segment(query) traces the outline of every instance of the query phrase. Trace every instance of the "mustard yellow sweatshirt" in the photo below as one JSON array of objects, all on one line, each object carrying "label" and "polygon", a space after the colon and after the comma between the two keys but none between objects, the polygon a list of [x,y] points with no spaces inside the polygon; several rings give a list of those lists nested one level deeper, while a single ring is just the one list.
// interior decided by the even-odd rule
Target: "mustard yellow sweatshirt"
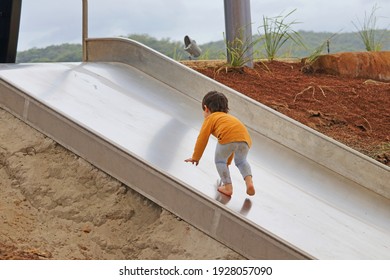
[{"label": "mustard yellow sweatshirt", "polygon": [[[246,142],[250,148],[253,142],[246,128],[242,122],[235,117],[229,114],[222,112],[214,112],[207,117],[204,121],[197,139],[193,154],[192,159],[199,161],[202,156],[205,149],[207,145],[209,137],[211,134],[217,138],[220,144],[225,144],[233,142]],[[231,156],[229,159],[228,164],[230,164],[233,157]]]}]

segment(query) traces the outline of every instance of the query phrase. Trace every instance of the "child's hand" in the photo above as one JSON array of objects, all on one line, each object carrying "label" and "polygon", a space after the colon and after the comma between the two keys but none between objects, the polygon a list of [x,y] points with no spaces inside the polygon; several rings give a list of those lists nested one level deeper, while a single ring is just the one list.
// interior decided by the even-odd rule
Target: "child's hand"
[{"label": "child's hand", "polygon": [[186,162],[191,162],[191,163],[196,165],[196,167],[199,163],[200,162],[191,158],[189,158],[184,161]]}]

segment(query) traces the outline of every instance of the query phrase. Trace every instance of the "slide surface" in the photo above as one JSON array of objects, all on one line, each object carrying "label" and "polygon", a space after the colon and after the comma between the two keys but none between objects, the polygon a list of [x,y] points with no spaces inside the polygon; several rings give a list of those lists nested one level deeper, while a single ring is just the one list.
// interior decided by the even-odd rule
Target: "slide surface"
[{"label": "slide surface", "polygon": [[226,211],[234,212],[238,217],[278,237],[278,241],[288,243],[315,259],[390,259],[390,201],[301,155],[250,129],[253,145],[249,156],[257,195],[250,197],[246,195],[244,182],[235,166],[230,166],[235,193],[230,199],[218,193],[216,187],[218,176],[213,160],[216,141],[212,136],[198,167],[185,163],[184,159],[190,157],[203,119],[200,103],[134,67],[119,63],[89,63],[13,64],[0,65],[0,79],[60,114],[122,150],[137,157],[142,162],[167,175],[185,187],[189,187],[218,204]]}]

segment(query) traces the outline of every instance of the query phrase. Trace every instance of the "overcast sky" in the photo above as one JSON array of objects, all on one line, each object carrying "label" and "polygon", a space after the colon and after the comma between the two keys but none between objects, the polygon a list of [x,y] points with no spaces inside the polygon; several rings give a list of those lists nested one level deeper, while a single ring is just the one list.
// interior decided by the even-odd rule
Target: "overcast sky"
[{"label": "overcast sky", "polygon": [[[89,37],[105,37],[134,34],[147,34],[158,39],[168,38],[174,41],[183,41],[184,36],[188,35],[200,44],[214,41],[223,40],[223,34],[225,30],[224,7],[224,0],[89,0]],[[353,23],[359,26],[364,22],[365,14],[370,15],[375,4],[378,8],[376,12],[377,26],[381,28],[390,28],[390,0],[250,0],[251,10],[252,30],[253,34],[257,34],[258,27],[261,26],[263,17],[272,17],[280,15],[286,15],[293,10],[297,10],[286,19],[287,23],[295,20],[301,23],[292,26],[294,30],[339,32],[352,32],[357,31]],[[22,51],[33,47],[43,47],[55,44],[70,43],[81,43],[82,9],[82,0],[23,0],[18,50]]]}]

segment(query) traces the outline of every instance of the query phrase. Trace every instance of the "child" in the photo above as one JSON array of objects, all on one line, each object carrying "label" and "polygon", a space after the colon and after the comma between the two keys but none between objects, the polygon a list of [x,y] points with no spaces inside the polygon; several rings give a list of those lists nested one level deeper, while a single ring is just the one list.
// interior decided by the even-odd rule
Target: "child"
[{"label": "child", "polygon": [[228,113],[228,100],[224,94],[216,91],[210,91],[203,97],[202,104],[203,114],[205,118],[198,137],[192,157],[185,160],[187,162],[198,165],[200,159],[207,145],[210,134],[214,135],[218,140],[215,155],[215,162],[217,170],[221,179],[222,183],[218,188],[218,191],[230,197],[233,192],[233,188],[229,170],[229,166],[234,158],[235,164],[238,168],[245,181],[248,195],[253,196],[255,193],[254,185],[252,179],[251,168],[247,160],[247,156],[252,142],[249,134],[245,126],[236,118]]}]

